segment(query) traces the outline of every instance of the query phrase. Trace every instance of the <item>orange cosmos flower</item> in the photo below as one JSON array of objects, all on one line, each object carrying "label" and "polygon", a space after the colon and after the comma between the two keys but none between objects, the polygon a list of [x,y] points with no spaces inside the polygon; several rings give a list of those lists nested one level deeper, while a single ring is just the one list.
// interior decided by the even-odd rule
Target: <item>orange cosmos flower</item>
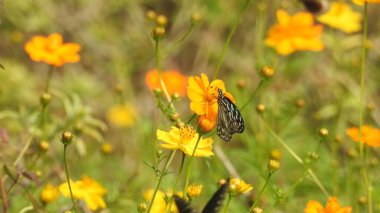
[{"label": "orange cosmos flower", "polygon": [[[168,92],[170,96],[171,95],[177,92],[180,96],[184,96],[186,94],[187,78],[187,77],[176,70],[169,70],[167,71],[163,71],[161,72],[161,76]],[[152,90],[158,88],[162,89],[158,72],[155,68],[152,70],[148,71],[145,78],[146,84],[150,90]]]},{"label": "orange cosmos flower", "polygon": [[[362,140],[364,144],[366,144],[371,147],[376,147],[380,146],[380,129],[375,128],[368,125],[364,125],[362,128]],[[359,128],[355,127],[354,127],[347,129],[347,134],[353,141],[358,142],[359,142]]]},{"label": "orange cosmos flower", "polygon": [[364,2],[371,3],[375,3],[379,4],[380,2],[380,0],[352,0],[355,4],[360,5],[364,5]]},{"label": "orange cosmos flower", "polygon": [[305,12],[300,12],[294,15],[295,16],[290,16],[286,11],[282,10],[277,10],[277,17],[278,23],[270,28],[265,42],[269,46],[275,48],[277,52],[282,55],[287,55],[292,53],[296,51],[303,51],[307,50],[314,51],[321,51],[324,47],[324,45],[320,39],[321,34],[323,30],[323,25],[314,25],[314,22],[312,14]]},{"label": "orange cosmos flower", "polygon": [[55,33],[47,37],[41,36],[35,36],[29,41],[25,44],[24,48],[27,53],[32,60],[36,62],[43,62],[48,64],[54,66],[58,67],[63,65],[66,63],[74,63],[80,61],[80,57],[78,53],[81,48],[79,44],[75,43],[63,43],[62,35]]},{"label": "orange cosmos flower", "polygon": [[202,77],[194,76],[189,77],[188,82],[187,94],[190,100],[190,109],[196,114],[200,115],[198,122],[203,131],[208,131],[212,130],[215,126],[217,118],[218,105],[217,102],[218,95],[217,92],[217,88],[221,89],[226,97],[228,97],[231,101],[235,103],[234,99],[230,93],[226,92],[224,82],[218,79],[215,80],[210,83],[207,76],[202,73],[201,76]]},{"label": "orange cosmos flower", "polygon": [[312,200],[307,203],[307,207],[305,208],[304,213],[351,213],[352,209],[351,206],[345,207],[340,207],[340,205],[336,198],[337,197],[333,197],[329,198],[329,199],[325,209],[318,201]]}]

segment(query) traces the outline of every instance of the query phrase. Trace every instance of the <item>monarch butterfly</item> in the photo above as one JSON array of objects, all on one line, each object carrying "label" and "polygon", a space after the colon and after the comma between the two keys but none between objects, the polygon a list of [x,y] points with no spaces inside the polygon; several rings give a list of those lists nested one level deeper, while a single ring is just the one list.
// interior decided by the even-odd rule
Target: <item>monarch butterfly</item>
[{"label": "monarch butterfly", "polygon": [[233,134],[236,133],[242,133],[244,130],[244,122],[242,117],[241,114],[238,109],[231,100],[227,97],[223,95],[223,91],[222,90],[218,88],[218,96],[217,100],[218,104],[217,127],[217,135],[222,139],[227,142],[231,140]]}]

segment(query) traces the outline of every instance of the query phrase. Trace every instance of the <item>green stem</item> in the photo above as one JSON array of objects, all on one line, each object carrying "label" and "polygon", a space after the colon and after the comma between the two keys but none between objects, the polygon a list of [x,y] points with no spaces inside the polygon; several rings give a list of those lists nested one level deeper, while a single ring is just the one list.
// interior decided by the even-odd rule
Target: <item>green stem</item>
[{"label": "green stem", "polygon": [[222,50],[222,52],[220,56],[219,57],[218,62],[216,66],[216,68],[214,72],[213,79],[216,79],[218,75],[222,62],[224,58],[225,53],[228,47],[240,20],[241,16],[247,7],[250,1],[251,0],[246,0],[243,6],[239,12],[237,18],[236,18],[230,31],[226,41]]},{"label": "green stem", "polygon": [[185,185],[184,183],[183,193],[185,196],[189,182],[191,170],[194,157],[194,155],[200,141],[201,135],[200,133],[197,140],[197,141],[195,145],[191,156],[190,156],[188,164],[186,170]]},{"label": "green stem", "polygon": [[[263,122],[272,135],[290,154],[301,164],[305,166],[306,166],[304,161],[285,143],[274,131],[264,119],[265,118],[261,117]],[[330,195],[324,187],[311,168],[308,168],[307,171],[314,181],[328,198]]]},{"label": "green stem", "polygon": [[271,176],[272,176],[272,174],[274,173],[270,172],[267,177],[265,181],[265,183],[263,187],[261,189],[255,200],[255,201],[251,207],[250,210],[251,211],[255,208],[261,196],[268,184]]},{"label": "green stem", "polygon": [[67,181],[70,193],[70,195],[74,209],[75,212],[78,212],[76,204],[73,196],[70,180],[69,172],[67,167],[66,154],[66,150],[68,145],[64,145],[64,151],[63,155],[64,159],[63,158],[64,162],[64,165],[66,176]]},{"label": "green stem", "polygon": [[[178,186],[179,181],[183,168],[184,162],[186,157],[185,153],[182,153],[182,157],[180,166],[179,171],[176,178],[175,183],[173,187],[173,197],[176,192],[176,190]],[[168,207],[166,208],[166,212],[169,213],[171,209],[171,206],[173,202],[172,203],[172,199],[171,198],[168,205],[167,205]],[[184,195],[185,197],[185,194]]]},{"label": "green stem", "polygon": [[50,66],[50,68],[47,74],[47,76],[45,84],[44,91],[45,93],[49,93],[50,85],[51,80],[53,72],[55,67],[54,66]]},{"label": "green stem", "polygon": [[232,199],[232,197],[229,193],[227,201],[225,207],[224,205],[223,213],[227,213],[228,211],[229,206]]},{"label": "green stem", "polygon": [[147,213],[149,213],[150,212],[155,198],[160,185],[164,175],[166,174],[166,171],[171,162],[172,161],[175,154],[176,150],[172,150],[170,154],[165,163],[163,170],[161,171],[156,183],[154,191],[148,207],[147,209]]},{"label": "green stem", "polygon": [[263,79],[262,78],[259,84],[254,91],[250,97],[246,102],[240,109],[240,111],[243,111],[245,107],[249,104],[256,95],[259,90],[264,83],[266,81]]},{"label": "green stem", "polygon": [[367,53],[366,48],[366,43],[368,27],[367,21],[368,19],[368,4],[365,0],[364,4],[363,19],[363,29],[362,44],[361,55],[362,61],[361,59],[360,82],[360,92],[359,109],[360,113],[359,122],[359,137],[360,151],[360,155],[362,163],[362,167],[361,172],[366,186],[368,203],[368,212],[371,213],[373,212],[372,197],[372,187],[368,175],[367,168],[367,164],[368,152],[365,151],[362,134],[362,130],[364,121],[364,104],[365,76],[366,54]]}]

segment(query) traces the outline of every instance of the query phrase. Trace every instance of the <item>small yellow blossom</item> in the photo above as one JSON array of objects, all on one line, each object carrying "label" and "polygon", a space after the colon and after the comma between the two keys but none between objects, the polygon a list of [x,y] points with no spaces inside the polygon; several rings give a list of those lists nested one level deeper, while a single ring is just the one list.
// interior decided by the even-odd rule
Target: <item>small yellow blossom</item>
[{"label": "small yellow blossom", "polygon": [[42,201],[42,202],[46,204],[54,201],[58,198],[59,194],[59,189],[51,184],[47,184],[42,191],[40,196]]},{"label": "small yellow blossom", "polygon": [[294,15],[295,16],[290,16],[286,11],[282,10],[277,10],[277,17],[278,23],[270,28],[265,42],[269,46],[275,48],[277,52],[282,55],[288,55],[296,51],[320,51],[324,49],[324,45],[320,39],[323,29],[323,25],[314,25],[314,20],[312,14],[305,12],[300,12]]},{"label": "small yellow blossom", "polygon": [[361,27],[361,14],[356,12],[347,4],[343,2],[332,2],[330,8],[328,12],[322,15],[318,16],[317,20],[331,27],[342,31],[346,33],[352,33],[360,31]]},{"label": "small yellow blossom", "polygon": [[352,209],[351,206],[345,207],[340,207],[340,205],[336,197],[330,197],[325,209],[318,201],[312,200],[307,203],[307,207],[305,208],[304,213],[351,213]]},{"label": "small yellow blossom", "polygon": [[[158,190],[155,197],[152,207],[150,211],[152,213],[161,213],[165,212],[165,211],[167,204],[165,200],[165,193],[159,190]],[[144,199],[149,202],[151,199],[154,193],[152,189],[147,191],[144,194]],[[171,205],[170,213],[178,213],[178,210],[174,202]]]},{"label": "small yellow blossom", "polygon": [[[190,126],[182,126],[179,128],[172,126],[170,131],[166,132],[158,129],[156,133],[157,135],[157,139],[161,141],[160,146],[163,148],[173,150],[179,149],[187,155],[192,155],[193,151],[198,140],[199,134],[195,132],[195,130]],[[193,156],[200,157],[205,157],[215,155],[212,151],[212,145],[213,141],[212,138],[207,138],[203,139],[202,136],[199,140],[197,148]]]},{"label": "small yellow blossom", "polygon": [[[371,147],[379,147],[380,145],[380,129],[372,127],[368,125],[364,125],[362,128],[362,142],[367,145]],[[359,128],[355,127],[354,127],[347,129],[347,134],[353,141],[358,142],[359,142]]]},{"label": "small yellow blossom", "polygon": [[187,189],[187,194],[189,198],[190,196],[190,199],[193,199],[199,197],[200,193],[201,194],[203,186],[202,185],[190,184]]},{"label": "small yellow blossom", "polygon": [[132,106],[125,104],[123,105],[116,105],[110,108],[107,113],[107,118],[109,122],[115,126],[120,127],[126,127],[126,128],[130,127],[134,125],[136,120],[135,114],[136,114],[135,110]]},{"label": "small yellow blossom", "polygon": [[102,152],[105,154],[111,154],[113,152],[113,148],[112,144],[108,143],[103,143],[101,147]]},{"label": "small yellow blossom", "polygon": [[360,5],[364,5],[364,2],[366,2],[370,4],[373,3],[380,4],[380,0],[352,0],[355,4]]},{"label": "small yellow blossom", "polygon": [[242,180],[238,178],[232,178],[229,183],[229,187],[230,191],[233,195],[236,195],[248,192],[252,190],[253,189],[252,185],[249,184]]},{"label": "small yellow blossom", "polygon": [[74,63],[80,61],[80,57],[78,53],[80,50],[80,45],[76,43],[63,43],[63,39],[61,35],[57,33],[55,33],[46,37],[42,36],[35,36],[29,41],[25,45],[25,50],[33,61],[46,63],[50,65],[59,67],[67,63]]},{"label": "small yellow blossom", "polygon": [[[81,200],[84,200],[88,207],[92,210],[96,210],[100,208],[105,208],[106,204],[102,197],[106,194],[106,189],[94,180],[89,177],[85,176],[80,180],[75,182],[70,180],[70,183],[73,194],[74,197]],[[69,188],[67,182],[63,183],[59,187],[60,192],[66,197],[70,197],[70,193]]]}]

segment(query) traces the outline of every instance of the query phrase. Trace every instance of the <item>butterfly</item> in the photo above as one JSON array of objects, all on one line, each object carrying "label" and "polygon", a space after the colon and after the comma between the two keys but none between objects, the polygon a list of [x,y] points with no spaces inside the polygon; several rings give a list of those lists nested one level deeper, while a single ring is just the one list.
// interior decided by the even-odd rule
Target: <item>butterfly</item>
[{"label": "butterfly", "polygon": [[244,122],[240,112],[234,103],[227,97],[223,95],[223,91],[222,90],[218,88],[218,96],[217,101],[218,105],[217,126],[217,135],[222,139],[227,142],[231,140],[233,134],[236,133],[242,133],[244,130]]}]

